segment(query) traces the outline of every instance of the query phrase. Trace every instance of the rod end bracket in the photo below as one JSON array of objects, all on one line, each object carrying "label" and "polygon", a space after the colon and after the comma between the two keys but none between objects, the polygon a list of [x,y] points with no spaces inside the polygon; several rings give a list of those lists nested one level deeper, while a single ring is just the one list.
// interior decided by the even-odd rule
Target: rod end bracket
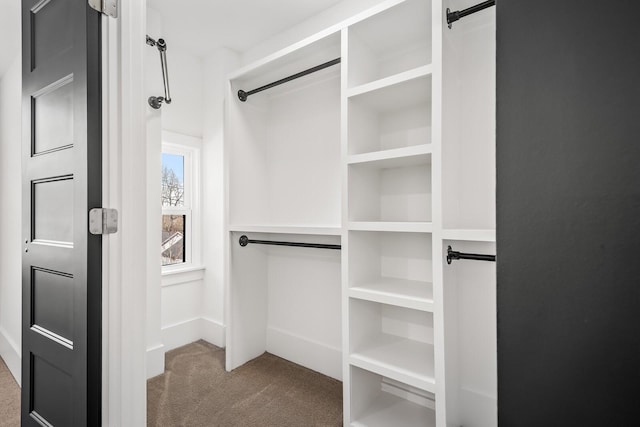
[{"label": "rod end bracket", "polygon": [[446,18],[449,30],[450,29],[452,28],[452,23],[457,21],[461,18],[460,17],[459,11],[454,11],[452,12],[448,7],[446,10]]},{"label": "rod end bracket", "polygon": [[248,237],[246,235],[242,235],[239,239],[239,242],[240,246],[244,247],[248,245],[249,241]]},{"label": "rod end bracket", "polygon": [[448,246],[447,249],[447,255],[446,260],[449,265],[452,263],[452,260],[459,259],[457,255],[459,254],[457,252],[452,250],[451,246]]},{"label": "rod end bracket", "polygon": [[238,90],[238,99],[239,97],[240,101],[245,102],[248,98],[248,94],[243,90]]},{"label": "rod end bracket", "polygon": [[[158,97],[152,96],[148,98],[148,104],[154,109],[160,109],[162,105],[162,103],[166,100],[162,97]],[[170,103],[170,99],[169,101],[166,103]]]}]

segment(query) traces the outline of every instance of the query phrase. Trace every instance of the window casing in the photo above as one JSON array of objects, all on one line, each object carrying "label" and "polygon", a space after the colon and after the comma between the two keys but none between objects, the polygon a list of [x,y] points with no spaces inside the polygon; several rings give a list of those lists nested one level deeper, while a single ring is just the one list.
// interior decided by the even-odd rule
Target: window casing
[{"label": "window casing", "polygon": [[200,226],[200,218],[199,211],[200,207],[199,192],[200,181],[199,174],[199,146],[196,139],[163,131],[162,158],[161,203],[162,207],[162,239],[161,243],[162,273],[168,273],[192,267],[200,263],[200,244],[199,240]]}]

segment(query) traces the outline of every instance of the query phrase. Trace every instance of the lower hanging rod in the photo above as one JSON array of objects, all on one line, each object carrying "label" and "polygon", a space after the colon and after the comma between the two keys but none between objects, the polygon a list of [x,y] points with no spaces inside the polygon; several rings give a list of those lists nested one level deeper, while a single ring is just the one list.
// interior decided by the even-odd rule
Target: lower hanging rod
[{"label": "lower hanging rod", "polygon": [[447,264],[451,264],[452,260],[472,260],[487,261],[491,261],[496,262],[496,256],[492,255],[478,254],[464,253],[452,250],[451,246],[448,246],[447,251]]},{"label": "lower hanging rod", "polygon": [[255,244],[259,244],[281,246],[304,247],[311,248],[330,249],[337,250],[341,250],[341,245],[329,244],[310,243],[292,242],[275,241],[263,240],[257,240],[249,239],[246,235],[242,235],[239,239],[240,246],[245,247],[250,243]]},{"label": "lower hanging rod", "polygon": [[254,94],[274,87],[307,75],[321,70],[328,67],[341,63],[341,58],[337,58],[327,62],[313,67],[290,76],[284,78],[269,84],[265,85],[247,92],[243,90],[238,90],[238,97],[240,101],[245,102],[249,96]]},{"label": "lower hanging rod", "polygon": [[464,17],[482,10],[495,5],[495,0],[489,0],[476,5],[475,5],[463,10],[457,11],[451,11],[448,7],[446,11],[446,16],[448,28],[452,29],[452,23]]}]

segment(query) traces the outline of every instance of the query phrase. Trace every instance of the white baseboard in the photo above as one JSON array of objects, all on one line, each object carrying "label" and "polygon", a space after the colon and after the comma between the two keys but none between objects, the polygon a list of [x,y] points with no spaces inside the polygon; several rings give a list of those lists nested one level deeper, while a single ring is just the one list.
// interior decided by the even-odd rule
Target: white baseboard
[{"label": "white baseboard", "polygon": [[342,353],[340,349],[336,348],[292,334],[284,330],[273,328],[267,328],[267,342],[266,351],[270,353],[341,381],[342,379]]},{"label": "white baseboard", "polygon": [[165,326],[161,328],[162,341],[164,345],[164,352],[169,351],[196,341],[202,338],[200,332],[201,318],[194,318],[189,320],[188,320],[171,325]]},{"label": "white baseboard", "polygon": [[206,341],[219,347],[223,348],[226,346],[225,337],[225,327],[220,323],[214,320],[206,318],[200,318],[201,338]]},{"label": "white baseboard", "polygon": [[165,367],[165,347],[162,343],[147,349],[146,355],[147,367],[146,365],[147,373],[147,380],[163,373],[164,373]]},{"label": "white baseboard", "polygon": [[2,358],[18,384],[21,385],[21,350],[17,344],[11,339],[4,329],[0,328],[0,355]]}]

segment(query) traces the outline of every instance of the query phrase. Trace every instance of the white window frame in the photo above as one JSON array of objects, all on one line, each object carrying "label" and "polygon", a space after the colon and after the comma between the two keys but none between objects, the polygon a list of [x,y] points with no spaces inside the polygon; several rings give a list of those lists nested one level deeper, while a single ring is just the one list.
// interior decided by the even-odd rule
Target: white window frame
[{"label": "white window frame", "polygon": [[162,131],[162,153],[184,156],[184,207],[162,207],[162,215],[186,215],[185,234],[185,263],[162,266],[162,276],[174,274],[202,268],[201,243],[201,191],[200,154],[202,143],[202,139],[194,137],[167,131]]}]

